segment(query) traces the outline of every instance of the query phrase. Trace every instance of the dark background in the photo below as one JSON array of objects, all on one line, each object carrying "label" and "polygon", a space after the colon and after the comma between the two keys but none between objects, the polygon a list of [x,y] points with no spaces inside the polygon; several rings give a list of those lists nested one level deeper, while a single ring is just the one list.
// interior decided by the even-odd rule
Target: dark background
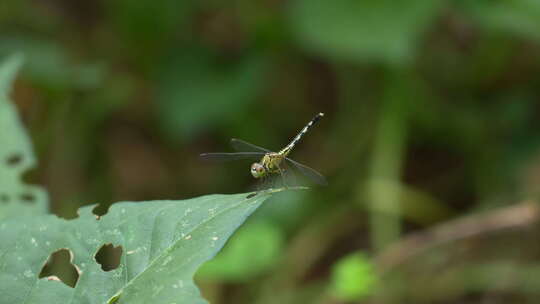
[{"label": "dark background", "polygon": [[133,0],[104,1],[54,0],[29,1],[5,0],[0,3],[0,57],[22,51],[27,59],[12,96],[34,143],[40,166],[26,176],[27,181],[44,185],[51,195],[51,212],[72,219],[81,205],[100,203],[102,213],[113,202],[125,200],[179,199],[214,193],[247,192],[253,185],[248,163],[205,163],[198,159],[198,153],[229,151],[228,140],[234,136],[273,150],[281,149],[318,111],[327,114],[290,156],[322,172],[330,182],[327,187],[280,195],[267,202],[240,231],[217,261],[199,274],[203,293],[214,303],[341,303],[346,302],[373,303],[537,303],[540,291],[535,200],[540,189],[540,2],[533,0],[484,1],[252,0],[222,1]]}]

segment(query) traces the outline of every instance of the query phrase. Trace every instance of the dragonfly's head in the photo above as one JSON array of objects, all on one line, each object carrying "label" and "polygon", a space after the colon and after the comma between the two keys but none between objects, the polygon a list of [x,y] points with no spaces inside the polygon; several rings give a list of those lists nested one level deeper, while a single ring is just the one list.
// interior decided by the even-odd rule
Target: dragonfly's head
[{"label": "dragonfly's head", "polygon": [[263,165],[259,163],[256,162],[251,165],[251,174],[256,178],[260,178],[264,176],[266,172],[266,171]]}]

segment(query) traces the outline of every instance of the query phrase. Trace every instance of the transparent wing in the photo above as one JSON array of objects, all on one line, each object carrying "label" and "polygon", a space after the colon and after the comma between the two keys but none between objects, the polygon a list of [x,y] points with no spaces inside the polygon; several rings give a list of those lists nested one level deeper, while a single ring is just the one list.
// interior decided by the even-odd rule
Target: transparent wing
[{"label": "transparent wing", "polygon": [[247,142],[239,139],[234,138],[232,139],[231,139],[230,143],[234,150],[241,152],[243,151],[258,152],[266,153],[271,152],[270,150],[263,148]]},{"label": "transparent wing", "polygon": [[314,182],[320,185],[326,185],[328,184],[324,176],[323,177],[320,173],[313,169],[299,163],[289,158],[285,158],[290,164],[304,175],[310,179]]},{"label": "transparent wing", "polygon": [[226,161],[246,159],[253,159],[260,158],[266,154],[262,152],[236,152],[234,153],[206,153],[200,154],[200,158],[205,160],[220,161]]}]

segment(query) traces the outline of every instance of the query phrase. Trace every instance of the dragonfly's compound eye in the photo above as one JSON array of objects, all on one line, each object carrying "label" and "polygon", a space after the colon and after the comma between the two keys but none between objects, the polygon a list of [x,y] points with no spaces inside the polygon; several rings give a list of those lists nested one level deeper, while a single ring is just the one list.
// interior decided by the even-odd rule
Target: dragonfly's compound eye
[{"label": "dragonfly's compound eye", "polygon": [[253,163],[251,167],[251,173],[255,178],[259,178],[263,176],[265,171],[264,167],[259,163]]}]

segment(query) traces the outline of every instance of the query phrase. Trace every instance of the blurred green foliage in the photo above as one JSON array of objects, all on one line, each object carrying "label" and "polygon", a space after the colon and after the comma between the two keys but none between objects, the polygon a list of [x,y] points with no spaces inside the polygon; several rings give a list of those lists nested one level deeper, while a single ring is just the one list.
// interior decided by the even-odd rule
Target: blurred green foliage
[{"label": "blurred green foliage", "polygon": [[[316,112],[326,112],[325,118],[299,145],[292,156],[324,173],[331,185],[297,197],[280,196],[254,215],[246,229],[271,222],[281,234],[282,246],[272,247],[272,233],[259,234],[276,259],[252,272],[234,268],[234,281],[217,271],[212,282],[200,281],[212,303],[336,303],[336,299],[326,292],[331,281],[330,270],[344,256],[362,249],[375,257],[392,248],[388,245],[458,217],[501,208],[528,199],[536,199],[540,191],[540,135],[538,131],[540,111],[540,5],[534,0],[482,1],[324,1],[320,0],[154,1],[7,1],[0,4],[0,57],[19,50],[29,60],[15,86],[14,99],[34,141],[40,166],[24,178],[47,187],[51,195],[51,210],[63,217],[75,217],[75,210],[82,204],[100,202],[104,211],[112,201],[184,197],[213,192],[241,192],[253,185],[247,164],[202,164],[197,158],[198,153],[228,150],[227,141],[234,136],[271,149],[280,149]],[[486,285],[483,291],[438,300],[456,304],[468,297],[504,299],[508,303],[525,303],[519,290],[505,290],[494,294]],[[230,257],[219,257],[228,268],[246,252],[239,250]],[[414,285],[414,272],[397,282],[404,288]],[[425,261],[437,261],[451,268],[454,263],[435,256]],[[494,253],[502,244],[493,236]]]},{"label": "blurred green foliage", "polygon": [[375,63],[380,62],[394,64],[406,64],[413,58],[420,37],[438,13],[442,1],[424,1],[420,0],[408,1],[398,1],[384,0],[380,1],[368,0],[364,1],[344,0],[333,1],[315,0],[301,0],[294,3],[290,19],[299,41],[305,44],[307,48],[320,53],[335,60],[368,61]]},{"label": "blurred green foliage", "polygon": [[237,231],[220,254],[215,258],[207,263],[198,271],[198,275],[201,279],[234,282],[252,280],[275,264],[279,257],[283,244],[283,238],[282,233],[269,223],[260,221],[243,227]]},{"label": "blurred green foliage", "polygon": [[376,279],[375,280],[376,275],[372,264],[364,254],[358,253],[353,253],[336,262],[337,263],[333,266],[332,279],[332,291],[337,298],[350,301],[359,300],[369,295],[373,292]]},{"label": "blurred green foliage", "polygon": [[[210,127],[218,127],[229,120],[234,120],[238,112],[247,107],[256,100],[252,97],[259,95],[264,81],[264,59],[259,56],[242,59],[238,62],[218,62],[221,60],[204,49],[194,49],[168,58],[166,65],[159,73],[157,92],[157,104],[158,117],[165,133],[169,135],[171,140],[188,139],[206,129]],[[197,102],[182,103],[178,100],[192,100]]]},{"label": "blurred green foliage", "polygon": [[4,61],[0,61],[0,138],[3,142],[0,146],[0,187],[0,219],[8,218],[15,215],[37,215],[46,213],[48,205],[48,198],[46,192],[40,187],[31,185],[27,185],[22,181],[22,177],[25,172],[35,166],[36,161],[32,149],[32,145],[18,117],[17,112],[9,98],[13,81],[22,61],[22,56],[19,54],[10,56]]}]

